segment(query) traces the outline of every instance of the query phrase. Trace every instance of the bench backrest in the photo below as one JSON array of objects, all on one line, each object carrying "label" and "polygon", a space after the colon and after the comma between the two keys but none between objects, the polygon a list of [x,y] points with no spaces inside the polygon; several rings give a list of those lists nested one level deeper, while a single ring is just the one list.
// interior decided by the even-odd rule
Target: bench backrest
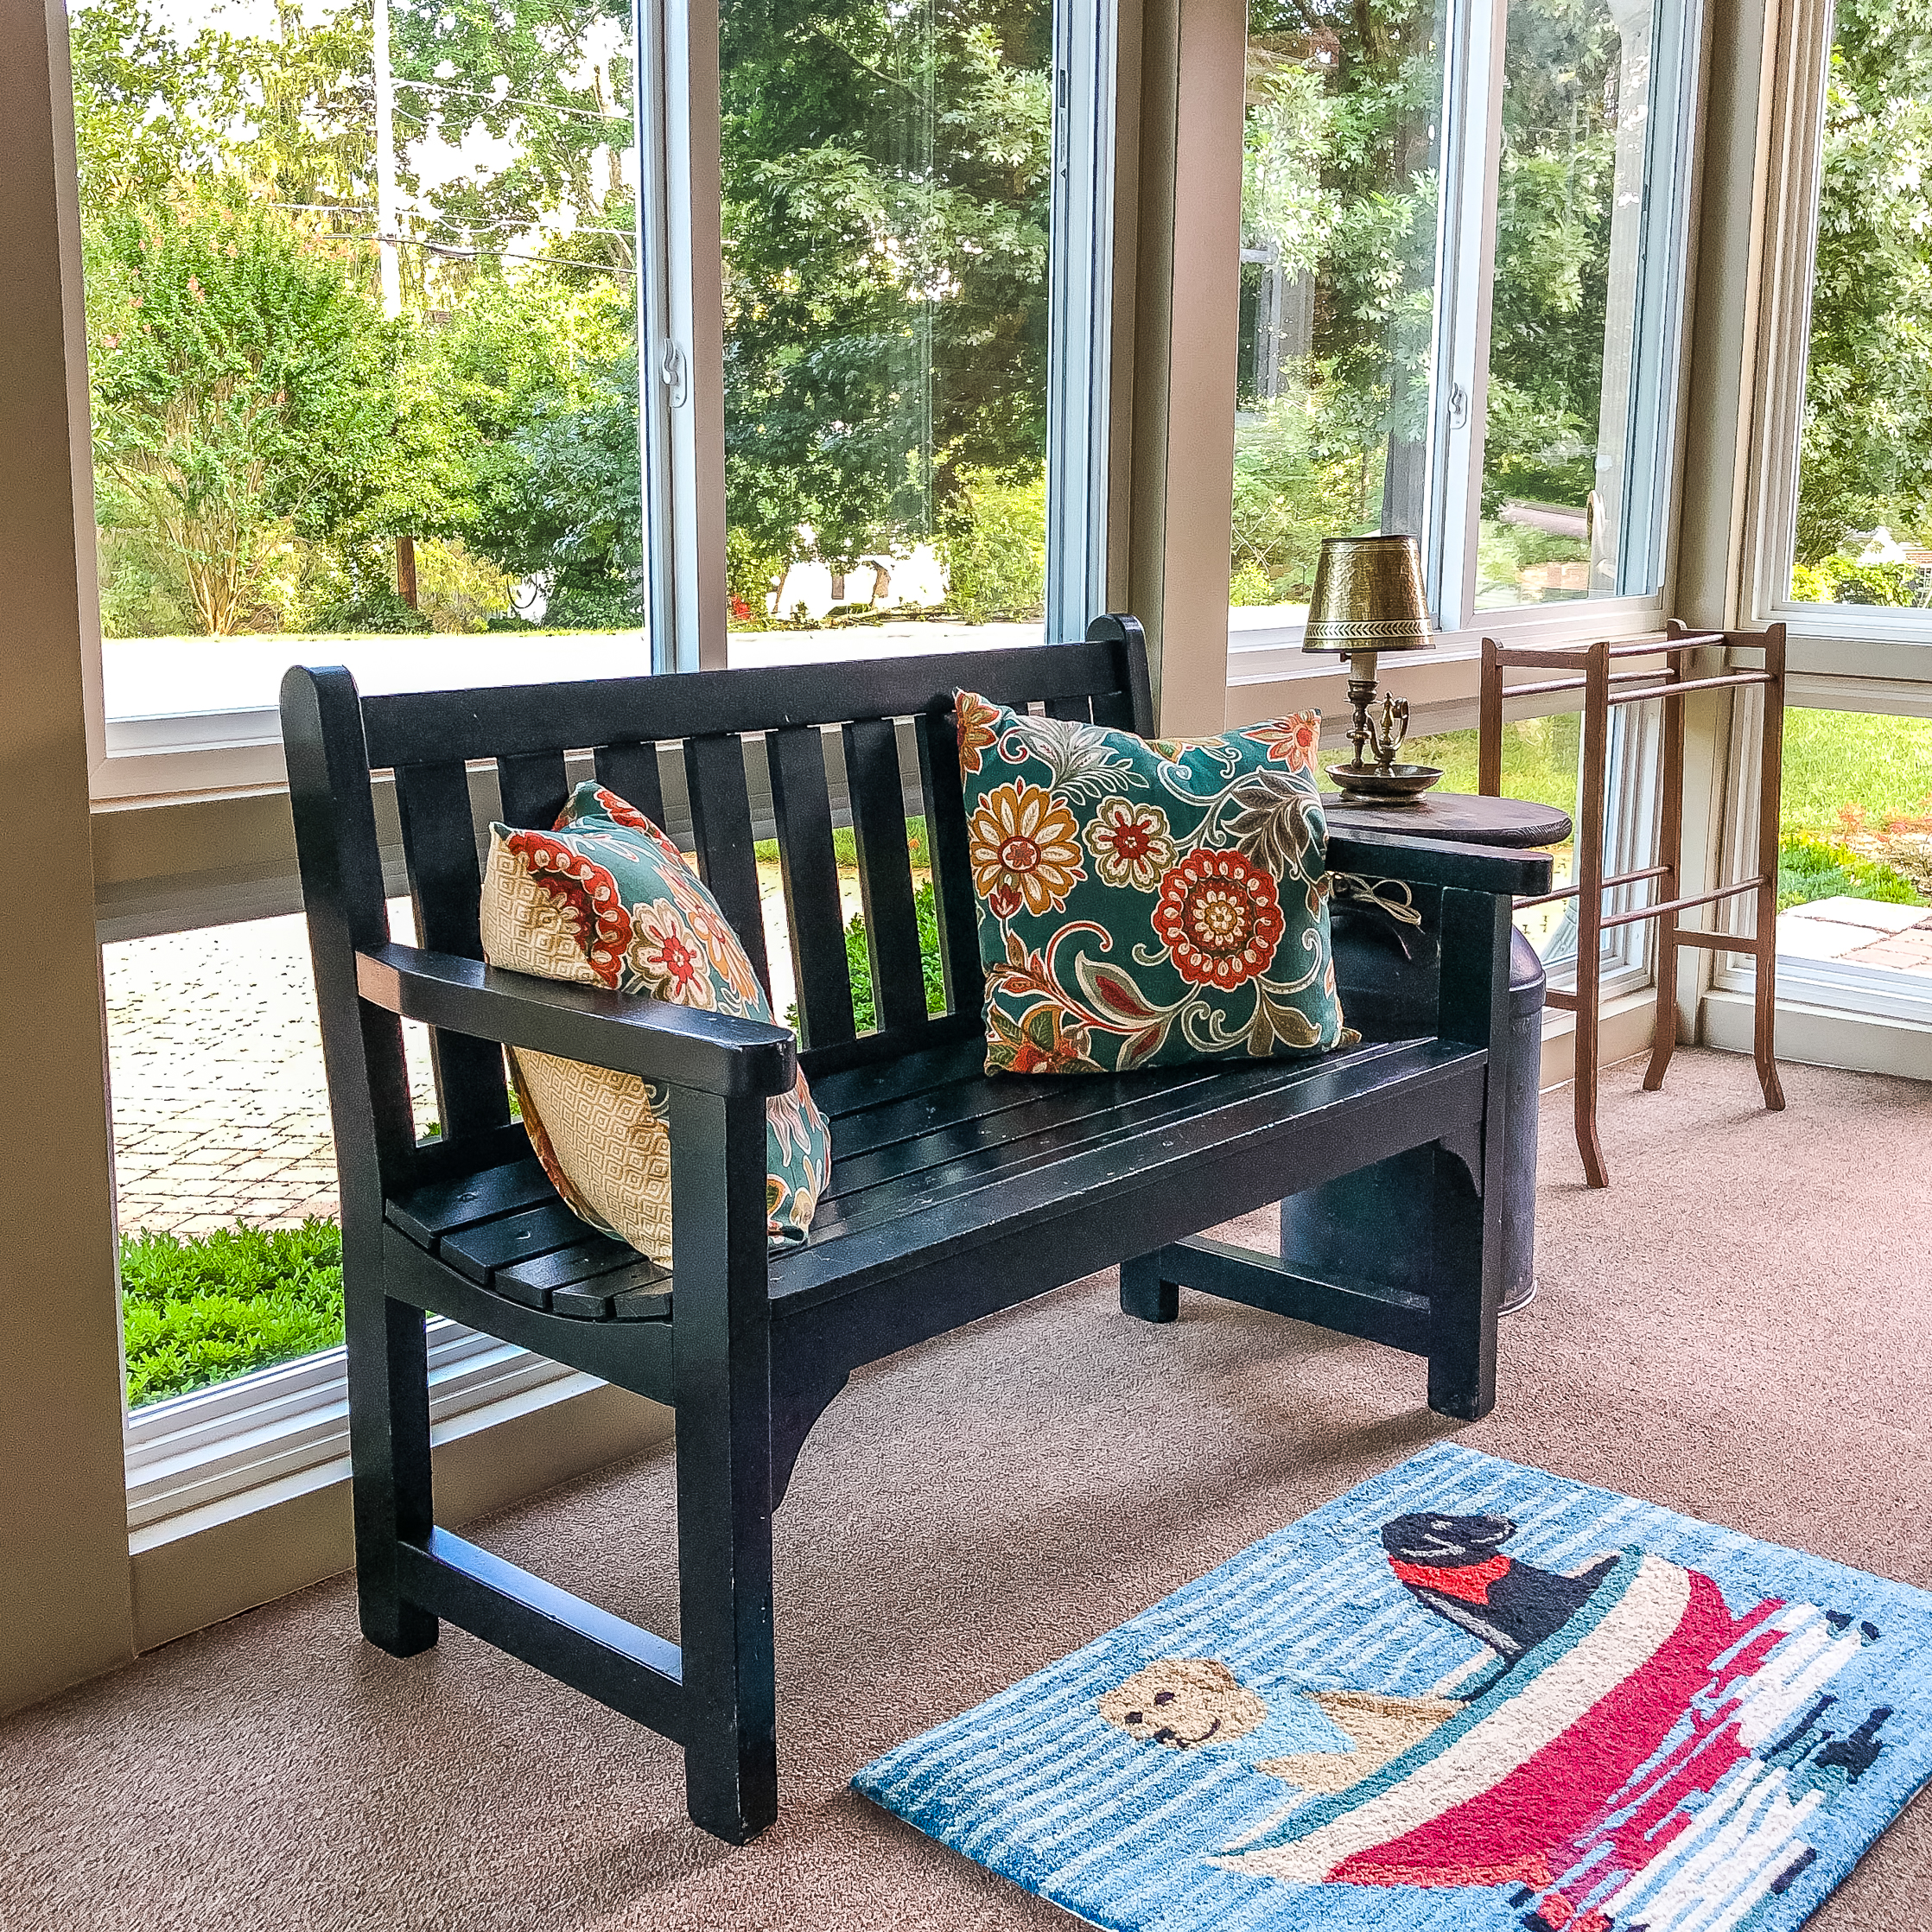
[{"label": "bench backrest", "polygon": [[[899,1056],[977,1032],[982,989],[956,744],[953,691],[964,687],[1009,705],[1149,734],[1153,725],[1144,638],[1134,618],[1097,618],[1081,643],[823,664],[359,698],[345,671],[292,672],[284,696],[284,730],[324,1026],[333,1062],[353,1049],[372,1107],[390,1185],[402,1179],[409,1102],[400,1053],[374,1045],[367,1009],[352,1050],[353,953],[388,939],[378,772],[392,774],[395,832],[422,946],[479,959],[480,830],[493,817],[518,827],[549,828],[578,778],[590,775],[693,845],[701,872],[771,989],[755,839],[768,812],[782,877],[804,1065],[809,1074]],[[432,1035],[443,1147],[435,1166],[461,1168],[461,1145],[494,1139],[509,1116],[500,1051],[487,1042]],[[855,1026],[834,829],[848,823],[854,835],[877,1024],[863,1034]],[[944,977],[943,1009],[929,1014],[909,842],[912,817],[924,817]]]}]

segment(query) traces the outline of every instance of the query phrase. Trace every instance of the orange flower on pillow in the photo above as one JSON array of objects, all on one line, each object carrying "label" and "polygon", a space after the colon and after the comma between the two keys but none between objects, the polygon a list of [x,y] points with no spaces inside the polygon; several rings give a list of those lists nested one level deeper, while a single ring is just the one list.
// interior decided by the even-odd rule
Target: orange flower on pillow
[{"label": "orange flower on pillow", "polygon": [[970,815],[968,824],[969,853],[976,887],[997,918],[1008,918],[1022,907],[1035,916],[1062,908],[1073,887],[1084,877],[1077,826],[1071,812],[1041,787],[1022,783],[996,787]]},{"label": "orange flower on pillow", "polygon": [[1268,759],[1285,763],[1290,770],[1305,770],[1312,765],[1319,743],[1319,714],[1303,712],[1275,721],[1244,728],[1240,735],[1267,747]]},{"label": "orange flower on pillow", "polygon": [[996,743],[998,710],[976,694],[960,690],[956,698],[956,716],[959,760],[963,772],[976,773],[981,770],[981,753]]},{"label": "orange flower on pillow", "polygon": [[627,963],[653,995],[690,1007],[712,1009],[716,1001],[704,948],[677,907],[668,899],[659,899],[648,906],[639,905],[632,911],[633,935]]},{"label": "orange flower on pillow", "polygon": [[1274,878],[1235,851],[1199,850],[1164,875],[1152,923],[1180,976],[1192,984],[1231,989],[1265,971],[1286,929]]}]

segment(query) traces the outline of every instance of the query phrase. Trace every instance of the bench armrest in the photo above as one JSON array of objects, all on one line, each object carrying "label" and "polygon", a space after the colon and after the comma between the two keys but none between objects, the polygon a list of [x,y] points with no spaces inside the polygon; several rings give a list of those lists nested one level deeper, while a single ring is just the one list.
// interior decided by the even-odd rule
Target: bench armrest
[{"label": "bench armrest", "polygon": [[476,961],[393,944],[356,955],[358,988],[362,998],[388,1012],[439,1028],[730,1098],[789,1092],[797,1077],[796,1039],[788,1028],[646,999],[490,967]]},{"label": "bench armrest", "polygon": [[1393,828],[1330,833],[1326,861],[1331,870],[1427,885],[1519,897],[1542,894],[1552,889],[1552,859],[1546,851],[1518,850],[1417,837]]}]

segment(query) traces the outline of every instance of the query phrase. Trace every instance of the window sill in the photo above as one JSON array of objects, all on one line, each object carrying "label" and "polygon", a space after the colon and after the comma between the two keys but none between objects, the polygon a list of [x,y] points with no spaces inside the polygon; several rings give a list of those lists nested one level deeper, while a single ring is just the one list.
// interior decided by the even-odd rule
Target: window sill
[{"label": "window sill", "polygon": [[[1780,1060],[1932,1082],[1932,1023],[1785,998],[1781,982],[1775,1032],[1775,1052]],[[1720,983],[1705,995],[1700,1005],[1700,1039],[1708,1046],[1747,1054],[1751,1052],[1756,1002],[1751,994]]]},{"label": "window sill", "polygon": [[[301,1589],[352,1567],[354,1560],[348,1456],[340,1454],[159,1520],[130,1533],[136,1649],[144,1650]],[[638,1453],[669,1438],[672,1419],[667,1408],[568,1370],[432,1424],[438,1522],[454,1527]]]},{"label": "window sill", "polygon": [[[339,1346],[302,1360],[254,1372],[216,1386],[162,1400],[131,1413],[124,1432],[130,1528],[137,1532],[345,1458],[349,1448],[346,1352]],[[439,1318],[429,1325],[430,1410],[433,1427],[570,1376],[571,1370]]]},{"label": "window sill", "polygon": [[[1483,628],[1441,634],[1429,651],[1384,654],[1377,671],[1382,683],[1409,698],[1412,732],[1418,734],[1473,728],[1477,721],[1483,637],[1524,642],[1523,632],[1533,631],[1539,640],[1559,644],[1642,637],[1659,631],[1662,619],[1654,601],[1579,601],[1573,604],[1523,607],[1484,614]],[[1339,737],[1347,715],[1347,661],[1332,653],[1306,653],[1302,647],[1303,626],[1297,625],[1270,631],[1230,632],[1227,725],[1231,728],[1300,709],[1320,708],[1331,738]],[[1512,703],[1511,716],[1525,717],[1576,709],[1575,700],[1559,694]],[[1547,670],[1512,670],[1505,671],[1505,687],[1548,679]]]}]

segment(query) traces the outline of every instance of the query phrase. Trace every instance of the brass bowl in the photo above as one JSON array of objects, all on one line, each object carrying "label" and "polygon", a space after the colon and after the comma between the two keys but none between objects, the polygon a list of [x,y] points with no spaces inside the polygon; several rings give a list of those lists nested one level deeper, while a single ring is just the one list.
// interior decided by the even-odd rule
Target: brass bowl
[{"label": "brass bowl", "polygon": [[1344,763],[1327,766],[1328,776],[1352,804],[1383,803],[1398,804],[1413,802],[1440,780],[1444,773],[1439,769],[1420,765],[1398,763],[1386,768]]}]

